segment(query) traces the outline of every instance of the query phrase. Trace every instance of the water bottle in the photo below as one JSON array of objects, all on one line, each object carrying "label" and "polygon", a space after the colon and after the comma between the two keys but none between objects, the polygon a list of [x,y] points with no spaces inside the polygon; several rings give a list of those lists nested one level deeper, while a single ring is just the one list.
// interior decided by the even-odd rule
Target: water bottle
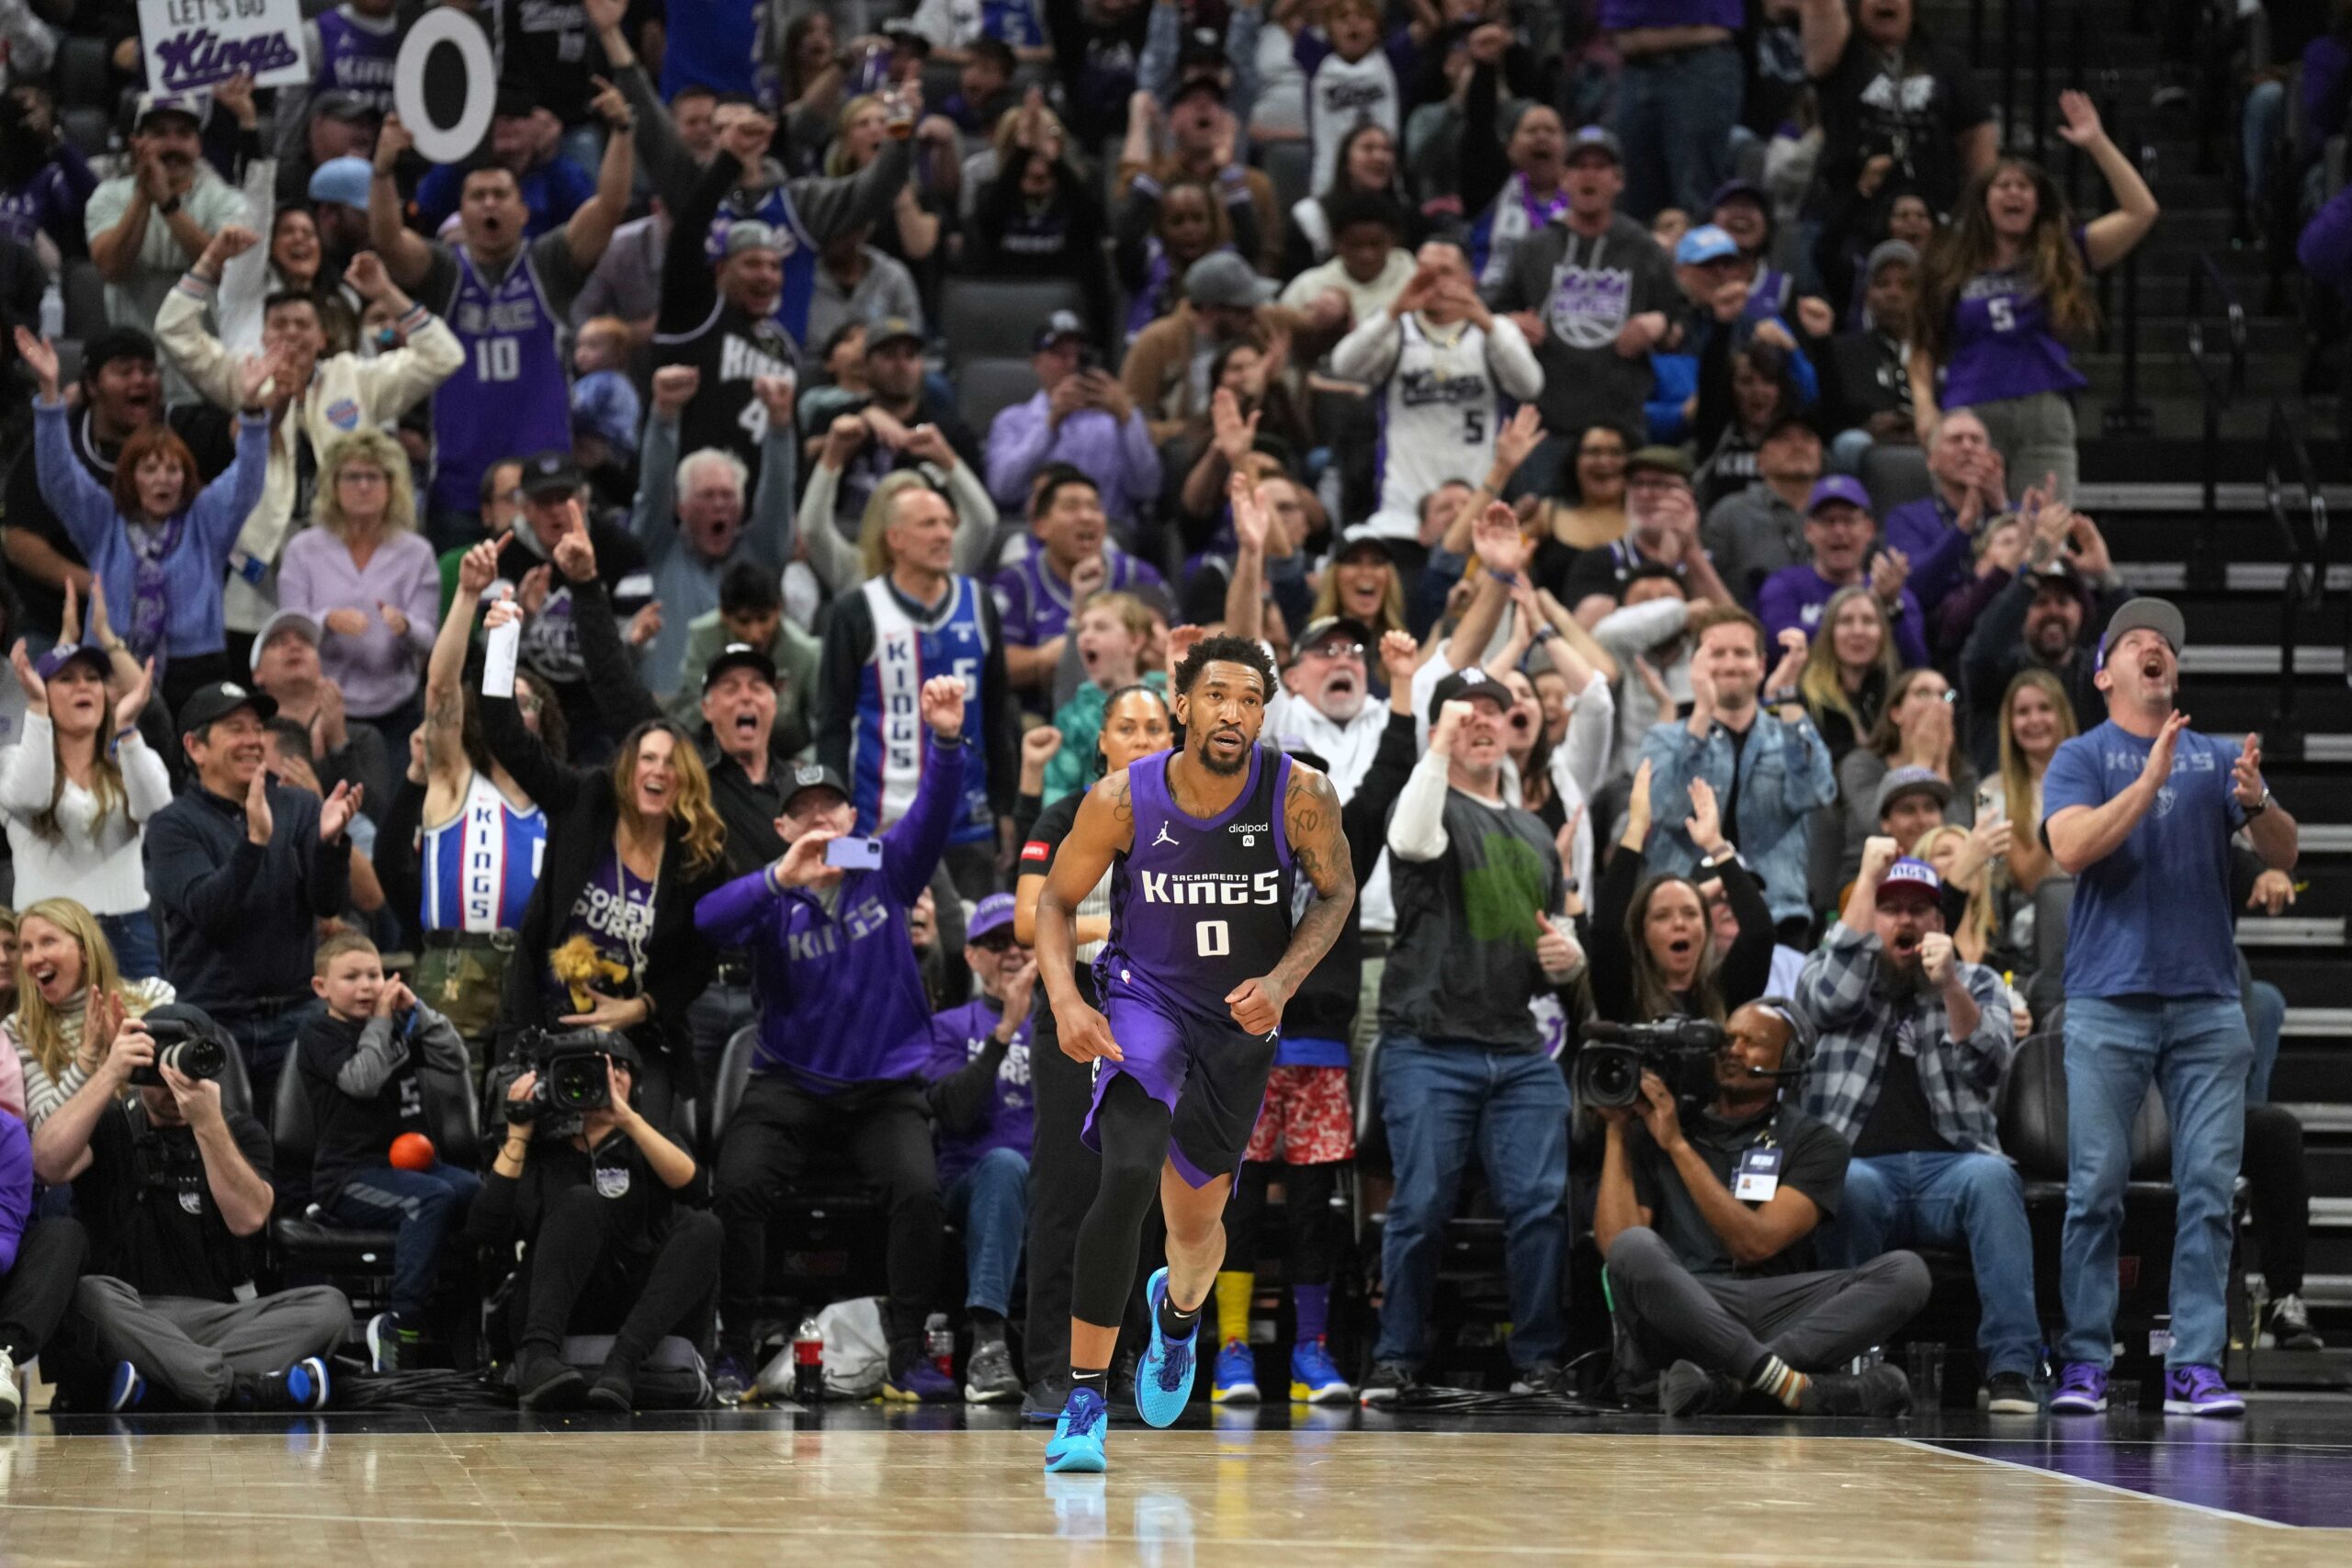
[{"label": "water bottle", "polygon": [[39,313],[40,335],[53,343],[64,335],[64,308],[60,286],[52,280],[43,290]]},{"label": "water bottle", "polygon": [[794,1398],[804,1404],[821,1402],[823,1391],[822,1359],[824,1346],[822,1332],[815,1315],[804,1315],[793,1339],[794,1375]]},{"label": "water bottle", "polygon": [[933,1313],[927,1319],[924,1343],[925,1352],[943,1376],[953,1379],[955,1337],[946,1314],[943,1313]]}]

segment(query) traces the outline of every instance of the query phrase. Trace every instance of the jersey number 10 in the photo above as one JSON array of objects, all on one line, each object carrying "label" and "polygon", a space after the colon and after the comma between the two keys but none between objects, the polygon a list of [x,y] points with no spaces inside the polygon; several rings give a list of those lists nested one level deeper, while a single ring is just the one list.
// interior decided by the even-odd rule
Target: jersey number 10
[{"label": "jersey number 10", "polygon": [[479,382],[504,382],[519,378],[519,345],[515,339],[509,337],[487,337],[476,341],[475,373]]}]

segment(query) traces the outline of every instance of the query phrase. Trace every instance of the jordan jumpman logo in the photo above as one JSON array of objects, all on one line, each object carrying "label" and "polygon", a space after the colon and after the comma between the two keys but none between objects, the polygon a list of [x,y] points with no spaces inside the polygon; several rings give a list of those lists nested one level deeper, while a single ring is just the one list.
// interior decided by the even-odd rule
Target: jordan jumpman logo
[{"label": "jordan jumpman logo", "polygon": [[1161,844],[1176,846],[1178,842],[1168,833],[1167,825],[1163,822],[1159,827],[1159,835],[1148,847],[1157,847]]}]

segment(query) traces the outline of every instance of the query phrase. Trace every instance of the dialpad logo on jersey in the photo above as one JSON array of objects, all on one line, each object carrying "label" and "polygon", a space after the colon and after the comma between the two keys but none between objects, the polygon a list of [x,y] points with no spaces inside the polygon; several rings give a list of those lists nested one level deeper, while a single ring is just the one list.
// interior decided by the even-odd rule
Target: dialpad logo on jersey
[{"label": "dialpad logo on jersey", "polygon": [[1460,405],[1483,405],[1491,401],[1494,394],[1483,375],[1476,372],[1449,375],[1427,367],[1405,370],[1396,377],[1396,391],[1407,408]]},{"label": "dialpad logo on jersey", "polygon": [[1271,824],[1265,823],[1252,824],[1237,823],[1227,826],[1228,834],[1240,836],[1243,847],[1256,847],[1258,835],[1271,832]]},{"label": "dialpad logo on jersey", "polygon": [[1255,873],[1213,873],[1178,874],[1144,871],[1140,874],[1146,902],[1182,906],[1209,905],[1233,906],[1272,905],[1279,901],[1280,870],[1270,870]]},{"label": "dialpad logo on jersey", "polygon": [[1628,317],[1633,279],[1629,268],[1594,268],[1566,263],[1555,270],[1547,319],[1549,327],[1570,348],[1597,349],[1611,346]]}]

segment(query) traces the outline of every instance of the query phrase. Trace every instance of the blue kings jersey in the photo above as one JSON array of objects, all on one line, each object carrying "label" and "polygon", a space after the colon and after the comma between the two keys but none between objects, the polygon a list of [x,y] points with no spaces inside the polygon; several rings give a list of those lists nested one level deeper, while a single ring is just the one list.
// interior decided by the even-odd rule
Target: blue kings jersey
[{"label": "blue kings jersey", "polygon": [[483,933],[519,930],[525,908],[540,875],[546,839],[546,818],[537,805],[518,809],[482,772],[471,773],[459,814],[447,823],[423,830],[421,846],[422,896],[421,922],[424,930]]},{"label": "blue kings jersey", "polygon": [[781,182],[762,193],[756,204],[741,201],[740,192],[732,194],[714,219],[705,253],[714,266],[724,258],[727,231],[732,224],[744,221],[762,221],[775,231],[780,247],[782,279],[778,301],[771,318],[788,333],[797,354],[808,348],[807,330],[817,275],[819,246],[802,223]]},{"label": "blue kings jersey", "polygon": [[1111,937],[1096,965],[1105,992],[1113,979],[1184,1011],[1228,1020],[1227,996],[1244,981],[1266,974],[1286,951],[1295,922],[1295,866],[1283,811],[1292,763],[1286,755],[1261,745],[1250,750],[1250,777],[1236,803],[1214,819],[1195,819],[1176,805],[1168,786],[1167,770],[1176,752],[1155,752],[1127,768],[1134,825],[1134,844],[1114,861],[1111,898]]},{"label": "blue kings jersey", "polygon": [[494,288],[477,271],[465,246],[453,247],[458,279],[444,316],[465,351],[465,361],[434,395],[435,470],[431,497],[434,505],[470,515],[478,511],[480,477],[491,464],[517,456],[571,446],[568,383],[557,337],[559,323],[526,248]]},{"label": "blue kings jersey", "polygon": [[[966,682],[966,737],[978,744],[985,735],[980,683],[989,647],[981,597],[988,591],[972,579],[957,576],[942,608],[927,620],[917,621],[882,576],[861,585],[875,626],[875,643],[862,678],[852,747],[851,783],[862,833],[876,833],[895,824],[911,807],[921,780],[927,743],[919,705],[922,683],[934,675],[954,675]],[[948,841],[960,844],[991,840],[995,832],[982,742],[967,763],[963,803]]]},{"label": "blue kings jersey", "polygon": [[322,51],[315,64],[314,92],[339,90],[356,94],[372,102],[380,115],[393,109],[393,72],[401,39],[396,23],[388,17],[376,28],[337,7],[315,17]]}]

